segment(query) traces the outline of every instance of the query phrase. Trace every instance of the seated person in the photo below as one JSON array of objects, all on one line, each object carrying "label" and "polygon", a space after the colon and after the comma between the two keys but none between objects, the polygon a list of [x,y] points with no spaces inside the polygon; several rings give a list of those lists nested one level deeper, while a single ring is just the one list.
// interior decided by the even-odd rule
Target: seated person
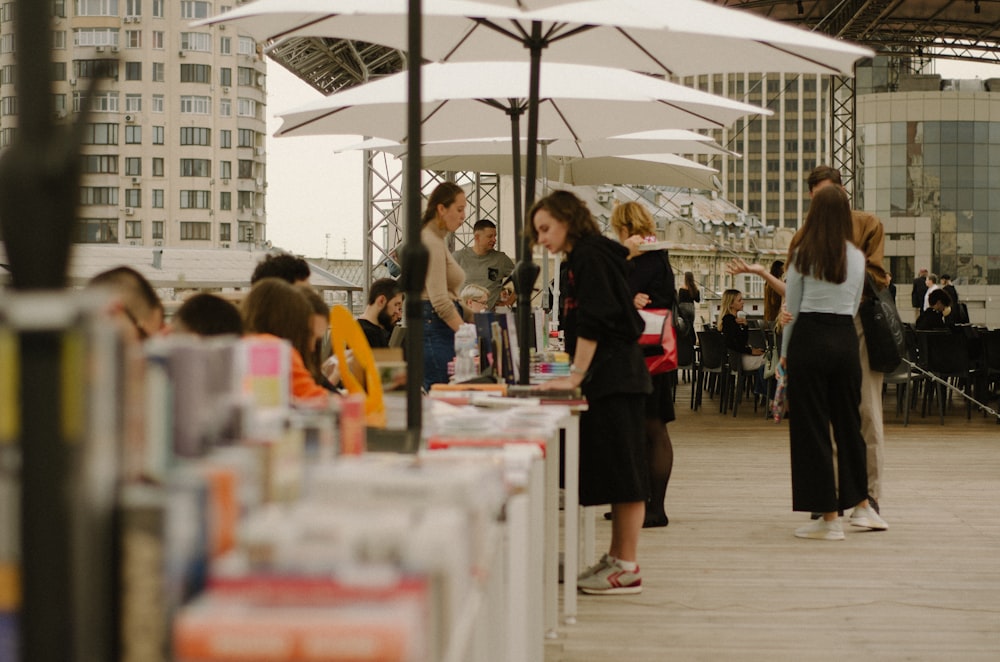
[{"label": "seated person", "polygon": [[315,353],[313,349],[312,306],[298,288],[278,278],[263,278],[256,283],[242,303],[242,313],[246,334],[271,335],[288,340],[292,344],[291,388],[293,397],[300,400],[313,400],[326,403],[328,392],[318,381],[319,368],[315,363]]},{"label": "seated person", "polygon": [[460,293],[460,303],[465,309],[474,313],[484,312],[489,310],[489,293],[487,289],[481,286],[467,283]]},{"label": "seated person", "polygon": [[916,330],[944,330],[948,328],[949,322],[948,318],[950,311],[951,299],[947,292],[943,289],[935,289],[928,294],[928,300],[929,306],[921,312],[915,324]]},{"label": "seated person", "polygon": [[111,312],[115,319],[119,320],[127,341],[142,341],[163,331],[164,323],[164,309],[162,303],[150,283],[137,271],[131,267],[121,266],[98,274],[89,281],[88,288],[104,289],[112,294],[116,300],[115,307]]},{"label": "seated person", "polygon": [[374,280],[369,290],[367,306],[363,312],[358,318],[358,322],[364,332],[371,348],[383,348],[388,347],[393,329],[402,317],[403,295],[399,281],[389,278]]},{"label": "seated person", "polygon": [[310,364],[317,367],[313,375],[315,381],[329,391],[337,391],[337,387],[324,375],[321,367],[324,359],[323,354],[323,345],[328,335],[330,324],[330,308],[312,286],[305,284],[297,284],[293,286],[303,295],[310,306],[312,313],[310,318],[311,338],[310,345],[312,349],[313,359]]},{"label": "seated person", "polygon": [[212,294],[200,293],[188,298],[173,315],[170,326],[173,333],[184,333],[202,336],[232,335],[241,336],[243,331],[243,325],[238,308],[227,300]]},{"label": "seated person", "polygon": [[763,393],[763,369],[765,361],[763,349],[751,347],[749,343],[749,335],[746,316],[741,314],[744,306],[742,293],[738,290],[728,289],[723,293],[720,310],[720,316],[717,327],[724,335],[727,349],[737,353],[741,356],[741,367],[744,372],[756,372],[755,385],[755,392],[759,394]]},{"label": "seated person", "polygon": [[251,285],[264,278],[280,278],[291,284],[308,284],[311,272],[308,262],[302,258],[286,253],[279,252],[269,254],[257,264],[251,277]]}]

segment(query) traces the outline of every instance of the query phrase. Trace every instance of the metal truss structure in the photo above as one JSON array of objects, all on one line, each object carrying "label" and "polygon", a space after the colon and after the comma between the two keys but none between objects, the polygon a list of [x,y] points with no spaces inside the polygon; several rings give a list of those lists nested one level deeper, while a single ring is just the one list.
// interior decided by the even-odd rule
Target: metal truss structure
[{"label": "metal truss structure", "polygon": [[[868,46],[879,54],[892,56],[895,76],[907,68],[917,73],[930,57],[1000,63],[1000,0],[712,0],[717,4],[754,12],[778,21],[796,23],[805,28]],[[830,101],[830,163],[841,171],[845,186],[852,194],[855,206],[863,208],[860,154],[856,144],[855,105],[855,82],[853,78],[832,77]]]},{"label": "metal truss structure", "polygon": [[[875,52],[893,58],[896,74],[906,69],[917,72],[932,58],[1000,63],[1000,0],[708,0],[721,5],[754,13],[871,47]],[[397,50],[358,42],[320,38],[294,38],[269,47],[269,56],[325,95],[404,69],[406,56]],[[369,276],[378,277],[402,235],[401,230],[399,175],[374,154],[365,159],[367,199],[365,263]],[[841,170],[846,185],[858,196],[864,187],[857,181],[861,171],[855,140],[855,80],[836,77],[831,82],[830,162]],[[470,219],[485,218],[497,219],[499,186],[497,176],[440,173],[426,175],[427,187],[445,178],[475,185],[475,192],[470,199]],[[464,228],[456,240],[468,244],[471,228]]]}]

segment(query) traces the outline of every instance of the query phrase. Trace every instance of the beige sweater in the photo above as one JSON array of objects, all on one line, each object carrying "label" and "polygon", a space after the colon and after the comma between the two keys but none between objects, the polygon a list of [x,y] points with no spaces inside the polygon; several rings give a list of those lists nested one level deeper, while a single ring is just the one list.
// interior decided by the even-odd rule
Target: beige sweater
[{"label": "beige sweater", "polygon": [[421,240],[429,253],[428,269],[421,298],[430,301],[435,311],[443,321],[453,327],[463,322],[453,303],[458,300],[458,292],[465,279],[465,273],[448,250],[444,240],[447,233],[447,229],[438,229],[436,221],[431,221],[424,226],[421,232]]}]

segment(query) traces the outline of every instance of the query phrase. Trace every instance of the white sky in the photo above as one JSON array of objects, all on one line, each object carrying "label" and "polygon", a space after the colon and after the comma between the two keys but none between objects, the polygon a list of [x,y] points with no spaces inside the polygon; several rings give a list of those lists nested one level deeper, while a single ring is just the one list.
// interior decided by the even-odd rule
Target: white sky
[{"label": "white sky", "polygon": [[[320,137],[268,138],[268,212],[267,235],[275,246],[310,257],[343,258],[361,259],[363,242],[363,174],[361,152],[336,154],[334,150],[359,142],[359,136]],[[271,137],[281,124],[274,116],[322,96],[277,63],[271,62],[268,68],[268,104],[267,131]],[[995,65],[939,60],[935,68],[944,78],[1000,78],[1000,65]]]},{"label": "white sky", "polygon": [[323,96],[279,64],[269,61],[268,71],[267,140],[267,237],[275,246],[310,257],[344,257],[345,246],[347,258],[360,259],[362,255],[363,215],[363,174],[361,152],[335,154],[335,150],[359,142],[360,136],[331,136],[284,138],[273,138],[281,123],[276,114],[288,111]]}]

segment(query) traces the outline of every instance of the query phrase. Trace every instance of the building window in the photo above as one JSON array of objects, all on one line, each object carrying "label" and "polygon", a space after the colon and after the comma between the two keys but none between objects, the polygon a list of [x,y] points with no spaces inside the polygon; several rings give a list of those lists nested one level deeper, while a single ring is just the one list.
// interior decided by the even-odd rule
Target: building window
[{"label": "building window", "polygon": [[152,0],[152,16],[156,18],[164,18],[164,4],[165,0]]},{"label": "building window", "polygon": [[238,51],[240,55],[254,56],[256,53],[256,46],[254,40],[249,37],[239,37],[238,46]]},{"label": "building window", "polygon": [[15,84],[15,65],[11,64],[7,64],[0,68],[0,85]]},{"label": "building window", "polygon": [[164,33],[163,31],[152,31],[151,36],[153,49],[161,50],[165,48]]},{"label": "building window", "polygon": [[231,130],[220,130],[220,148],[232,148],[231,134]]},{"label": "building window", "polygon": [[[118,113],[118,92],[95,92],[90,99],[90,111],[97,113]],[[83,92],[73,92],[73,112],[77,113],[83,110],[83,100],[84,96]]]},{"label": "building window", "polygon": [[74,45],[80,47],[104,47],[117,46],[119,43],[119,30],[115,28],[79,28],[74,30]]},{"label": "building window", "polygon": [[211,13],[211,5],[209,2],[200,0],[182,0],[181,5],[181,17],[187,19],[196,19],[209,17]]},{"label": "building window", "polygon": [[181,114],[210,114],[211,110],[211,97],[205,96],[181,95]]},{"label": "building window", "polygon": [[182,158],[180,161],[180,175],[183,177],[211,177],[211,161],[207,159],[202,159]]},{"label": "building window", "polygon": [[82,144],[91,145],[118,145],[118,133],[119,125],[116,123],[92,123],[85,126],[83,130]]},{"label": "building window", "polygon": [[61,30],[57,31],[52,31],[52,49],[63,50],[66,48],[66,31]]},{"label": "building window", "polygon": [[241,86],[252,86],[254,77],[254,69],[246,67],[238,67],[238,84]]},{"label": "building window", "polygon": [[180,190],[180,208],[185,209],[208,209],[210,205],[210,191],[204,190]]},{"label": "building window", "polygon": [[141,94],[126,94],[125,103],[125,112],[140,112],[142,108],[142,98]]},{"label": "building window", "polygon": [[119,197],[119,189],[116,187],[81,187],[80,205],[84,206],[99,205],[117,205]]},{"label": "building window", "polygon": [[232,210],[232,196],[231,192],[227,191],[220,192],[219,207],[220,210]]},{"label": "building window", "polygon": [[180,71],[180,82],[185,83],[211,83],[211,67],[207,65],[197,64],[181,64]]},{"label": "building window", "polygon": [[210,240],[210,223],[204,222],[182,222],[180,225],[180,239],[185,240]]},{"label": "building window", "polygon": [[254,239],[254,224],[241,222],[238,226],[238,240],[241,242],[253,243]]},{"label": "building window", "polygon": [[210,146],[210,129],[199,127],[180,127],[180,145],[193,145]]},{"label": "building window", "polygon": [[52,94],[53,105],[53,109],[57,111],[66,111],[67,107],[66,102],[66,94]]},{"label": "building window", "polygon": [[152,208],[164,208],[164,189],[152,189]]},{"label": "building window", "polygon": [[231,161],[219,161],[219,174],[220,178],[228,180],[231,179]]},{"label": "building window", "polygon": [[231,117],[232,115],[231,100],[227,98],[220,98],[219,101],[219,113],[221,117]]},{"label": "building window", "polygon": [[181,50],[186,51],[207,52],[211,52],[211,35],[206,33],[186,32],[181,32]]},{"label": "building window", "polygon": [[125,79],[128,81],[138,81],[142,80],[142,62],[126,62],[125,67],[126,75]]},{"label": "building window", "polygon": [[142,15],[141,8],[141,0],[125,0],[125,16],[137,17]]},{"label": "building window", "polygon": [[118,157],[111,155],[83,155],[81,158],[81,169],[84,174],[118,174]]},{"label": "building window", "polygon": [[220,68],[220,85],[225,86],[232,86],[232,69],[227,67],[223,68]]},{"label": "building window", "polygon": [[238,206],[241,210],[245,209],[249,209],[253,207],[253,191],[238,191]]},{"label": "building window", "polygon": [[67,76],[67,63],[63,62],[51,62],[51,81],[65,81]]},{"label": "building window", "polygon": [[5,116],[13,116],[18,114],[18,105],[17,103],[18,99],[15,95],[1,98],[0,101],[0,115]]},{"label": "building window", "polygon": [[141,207],[141,196],[142,190],[139,188],[127,188],[125,191],[125,206],[130,207],[137,208]]},{"label": "building window", "polygon": [[76,234],[75,239],[76,243],[111,243],[113,244],[118,242],[118,219],[78,219],[76,226]]},{"label": "building window", "polygon": [[16,128],[12,127],[0,129],[0,148],[7,147],[14,143],[16,136]]},{"label": "building window", "polygon": [[152,126],[152,144],[160,145],[164,144],[164,140],[165,130],[163,126]]},{"label": "building window", "polygon": [[253,178],[253,161],[251,160],[240,159],[238,162],[238,178],[245,179]]},{"label": "building window", "polygon": [[238,106],[237,115],[243,117],[256,117],[256,100],[244,98],[238,98]]},{"label": "building window", "polygon": [[125,130],[125,140],[126,144],[142,144],[142,127],[138,125],[126,125]]},{"label": "building window", "polygon": [[220,37],[220,54],[225,55],[232,55],[231,44],[231,37]]},{"label": "building window", "polygon": [[255,132],[251,129],[238,129],[238,147],[249,147],[251,148],[255,146]]},{"label": "building window", "polygon": [[152,65],[152,82],[165,82],[165,68],[164,63],[154,62]]},{"label": "building window", "polygon": [[125,176],[141,176],[141,157],[125,157]]},{"label": "building window", "polygon": [[164,113],[164,96],[153,94],[152,97],[152,112],[157,113]]},{"label": "building window", "polygon": [[164,177],[164,159],[161,157],[152,157],[152,176],[157,177]]},{"label": "building window", "polygon": [[164,221],[153,221],[151,229],[151,235],[153,239],[163,239],[163,233]]},{"label": "building window", "polygon": [[125,239],[138,239],[142,237],[142,221],[125,221]]},{"label": "building window", "polygon": [[75,14],[78,16],[118,16],[118,12],[119,5],[118,0],[76,0],[76,10]]},{"label": "building window", "polygon": [[219,227],[220,235],[220,241],[227,242],[231,241],[231,223],[221,223]]},{"label": "building window", "polygon": [[116,80],[119,78],[119,62],[116,60],[110,60],[94,59],[92,60],[73,60],[73,67],[74,77],[79,78],[110,78]]},{"label": "building window", "polygon": [[66,18],[66,0],[50,0],[50,6],[51,14],[53,17]]},{"label": "building window", "polygon": [[15,37],[13,33],[0,35],[0,54],[16,53]]},{"label": "building window", "polygon": [[125,44],[126,48],[137,49],[142,47],[142,30],[127,30]]}]

